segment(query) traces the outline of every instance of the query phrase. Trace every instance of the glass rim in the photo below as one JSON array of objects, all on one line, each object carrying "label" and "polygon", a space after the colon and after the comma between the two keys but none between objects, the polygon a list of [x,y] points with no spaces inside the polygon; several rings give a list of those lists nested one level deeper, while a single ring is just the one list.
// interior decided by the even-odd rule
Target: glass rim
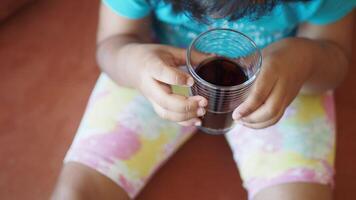
[{"label": "glass rim", "polygon": [[[213,28],[199,34],[190,44],[187,50],[186,55],[186,60],[189,72],[193,77],[205,85],[213,89],[217,89],[226,91],[233,90],[241,89],[255,80],[257,75],[258,74],[260,70],[260,66],[262,65],[262,55],[261,51],[253,40],[245,34],[239,31],[233,29],[227,28]],[[233,86],[221,86],[210,83],[207,81],[203,79],[196,73],[191,64],[191,55],[192,49],[193,47],[200,38],[210,33],[217,31],[226,31],[235,33],[243,37],[244,38],[255,48],[259,58],[257,62],[258,68],[251,78],[248,79],[248,80],[241,84]]]}]

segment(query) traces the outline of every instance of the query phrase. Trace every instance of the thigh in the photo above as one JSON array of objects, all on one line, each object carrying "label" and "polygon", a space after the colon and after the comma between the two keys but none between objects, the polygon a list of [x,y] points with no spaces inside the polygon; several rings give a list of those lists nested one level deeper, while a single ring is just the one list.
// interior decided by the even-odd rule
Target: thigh
[{"label": "thigh", "polygon": [[85,113],[78,131],[65,159],[65,163],[72,162],[80,163],[92,169],[110,179],[126,191],[131,198],[135,197],[151,176],[167,158],[169,158],[181,144],[191,136],[194,130],[192,127],[185,128],[180,126],[175,123],[164,120],[158,117],[147,100],[136,91],[118,86],[111,81],[106,75],[101,75],[90,99]]},{"label": "thigh", "polygon": [[255,130],[240,126],[235,127],[232,131],[227,134],[228,141],[234,153],[234,158],[238,165],[245,186],[251,198],[264,189],[275,185],[298,182],[322,184],[323,185],[332,185],[333,182],[335,145],[335,125],[333,97],[331,93],[321,95],[299,95],[287,109],[281,120],[275,125],[265,129]]}]

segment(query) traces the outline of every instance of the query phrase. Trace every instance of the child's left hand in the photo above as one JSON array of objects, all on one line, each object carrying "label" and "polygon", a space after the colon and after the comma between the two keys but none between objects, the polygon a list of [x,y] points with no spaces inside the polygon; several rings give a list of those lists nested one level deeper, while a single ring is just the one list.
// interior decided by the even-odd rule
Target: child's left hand
[{"label": "child's left hand", "polygon": [[233,112],[233,119],[240,122],[247,127],[258,129],[270,126],[278,122],[287,107],[293,100],[299,92],[305,82],[307,81],[311,74],[312,68],[310,64],[306,64],[304,60],[308,57],[309,60],[311,55],[305,55],[308,53],[303,53],[299,48],[295,48],[293,44],[298,41],[298,39],[290,38],[272,44],[263,50],[263,64],[259,75],[255,82],[250,94],[246,100]]}]

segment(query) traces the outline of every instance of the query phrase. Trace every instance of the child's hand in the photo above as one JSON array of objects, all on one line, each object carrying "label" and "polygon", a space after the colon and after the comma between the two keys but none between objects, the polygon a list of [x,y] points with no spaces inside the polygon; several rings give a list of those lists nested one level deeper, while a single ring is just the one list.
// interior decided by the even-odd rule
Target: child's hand
[{"label": "child's hand", "polygon": [[182,125],[200,125],[201,123],[199,118],[205,114],[205,110],[204,108],[207,104],[207,100],[201,96],[187,97],[175,94],[173,94],[170,85],[191,86],[195,83],[192,77],[186,73],[178,69],[178,67],[185,64],[185,50],[163,45],[141,44],[133,46],[130,60],[132,61],[131,65],[137,66],[137,75],[135,83],[136,88],[151,102],[157,114],[161,117],[168,120],[178,122]]},{"label": "child's hand", "polygon": [[291,103],[311,74],[311,67],[303,62],[304,54],[296,49],[293,49],[293,45],[287,39],[275,43],[263,50],[263,64],[259,75],[247,99],[234,111],[233,116],[234,120],[243,122],[241,123],[248,127],[257,129],[267,127],[277,123],[282,116],[287,106]]}]

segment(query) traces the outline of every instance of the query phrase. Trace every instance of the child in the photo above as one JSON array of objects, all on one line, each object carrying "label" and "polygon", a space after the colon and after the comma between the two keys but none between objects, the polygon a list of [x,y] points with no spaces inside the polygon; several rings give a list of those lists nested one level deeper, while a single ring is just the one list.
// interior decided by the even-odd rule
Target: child
[{"label": "child", "polygon": [[332,91],[346,76],[351,47],[353,18],[352,11],[356,3],[356,0],[245,0],[104,0],[100,12],[97,59],[103,72],[99,79],[91,97],[83,120],[73,143],[65,159],[65,164],[52,199],[125,199],[134,198],[145,185],[153,173],[176,151],[179,146],[192,136],[196,126],[201,124],[199,117],[204,116],[207,100],[199,96],[187,97],[171,92],[171,85],[191,86],[195,83],[187,73],[180,71],[178,67],[185,64],[185,48],[198,34],[211,28],[222,27],[235,29],[250,36],[263,51],[263,63],[261,71],[247,100],[235,110],[232,117],[237,123],[233,130],[226,134],[226,138],[232,150],[250,199],[258,200],[265,199],[281,200],[296,199],[311,200],[332,198],[331,190],[333,182],[335,145],[335,123]]}]

